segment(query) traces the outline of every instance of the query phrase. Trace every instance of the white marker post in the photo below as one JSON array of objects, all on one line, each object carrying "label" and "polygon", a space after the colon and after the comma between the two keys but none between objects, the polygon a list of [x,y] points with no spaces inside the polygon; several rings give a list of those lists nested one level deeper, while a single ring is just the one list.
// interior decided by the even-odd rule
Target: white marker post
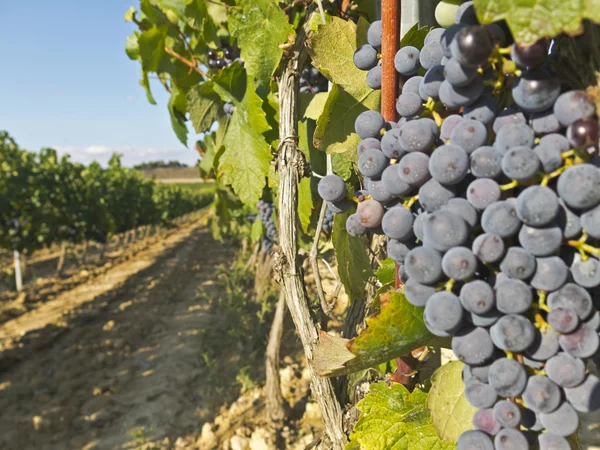
[{"label": "white marker post", "polygon": [[15,275],[16,289],[19,293],[22,289],[22,279],[21,266],[20,255],[18,251],[14,249],[14,257]]}]

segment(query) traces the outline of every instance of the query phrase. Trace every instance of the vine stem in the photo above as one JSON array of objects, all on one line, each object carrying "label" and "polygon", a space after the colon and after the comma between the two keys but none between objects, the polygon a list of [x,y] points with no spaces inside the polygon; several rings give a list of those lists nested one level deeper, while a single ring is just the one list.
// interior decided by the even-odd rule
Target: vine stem
[{"label": "vine stem", "polygon": [[298,148],[298,106],[299,76],[308,56],[305,44],[307,38],[305,28],[300,27],[295,42],[284,65],[279,83],[279,109],[280,113],[279,128],[280,144],[278,154],[278,169],[280,177],[279,188],[279,204],[280,226],[279,233],[280,251],[274,255],[274,265],[278,277],[284,288],[287,305],[299,336],[308,362],[308,368],[311,378],[311,388],[313,396],[319,404],[327,434],[332,442],[332,449],[343,450],[347,440],[343,427],[343,415],[331,380],[319,377],[314,371],[311,363],[321,332],[318,321],[311,313],[310,304],[304,281],[302,266],[298,253],[298,221],[297,210],[299,181],[306,171],[306,162],[303,154]]},{"label": "vine stem", "polygon": [[165,52],[173,57],[174,57],[182,62],[195,71],[201,75],[206,79],[209,79],[208,74],[201,69],[195,64],[191,61],[184,57],[178,53],[167,47],[165,47]]}]

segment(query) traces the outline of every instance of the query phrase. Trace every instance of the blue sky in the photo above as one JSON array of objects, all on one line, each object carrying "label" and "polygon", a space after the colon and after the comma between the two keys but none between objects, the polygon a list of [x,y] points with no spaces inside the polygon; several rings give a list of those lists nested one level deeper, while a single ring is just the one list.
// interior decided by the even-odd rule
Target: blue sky
[{"label": "blue sky", "polygon": [[163,159],[194,163],[198,157],[190,142],[188,150],[178,141],[171,129],[166,93],[160,84],[153,84],[153,92],[158,104],[150,106],[139,83],[140,69],[139,63],[128,59],[124,51],[126,37],[134,30],[133,25],[125,22],[123,16],[129,6],[138,6],[137,0],[48,0],[10,1],[0,0],[0,52],[3,61],[0,73],[0,128],[8,131],[24,149],[37,150],[45,146],[55,147],[59,152],[71,154],[74,160],[87,163],[93,160],[106,162],[114,150],[123,153],[125,165],[132,165],[138,162]]}]

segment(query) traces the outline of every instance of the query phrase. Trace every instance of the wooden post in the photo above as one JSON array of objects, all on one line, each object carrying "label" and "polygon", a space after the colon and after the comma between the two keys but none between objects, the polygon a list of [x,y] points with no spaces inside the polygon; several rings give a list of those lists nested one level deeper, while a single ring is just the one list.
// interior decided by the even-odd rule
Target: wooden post
[{"label": "wooden post", "polygon": [[22,277],[21,266],[20,253],[16,250],[14,250],[14,255],[15,277],[16,289],[19,293],[22,289]]}]

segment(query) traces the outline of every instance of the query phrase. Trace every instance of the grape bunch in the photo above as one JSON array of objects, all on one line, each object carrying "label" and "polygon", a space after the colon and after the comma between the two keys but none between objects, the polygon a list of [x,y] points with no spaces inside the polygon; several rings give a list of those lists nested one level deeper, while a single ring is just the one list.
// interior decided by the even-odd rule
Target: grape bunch
[{"label": "grape bunch", "polygon": [[276,226],[273,219],[274,207],[273,203],[267,202],[261,199],[257,203],[256,207],[259,213],[259,216],[265,230],[262,239],[262,251],[265,253],[271,253],[273,245],[276,241],[277,235]]},{"label": "grape bunch", "polygon": [[374,21],[370,26],[368,30],[367,37],[368,44],[363,45],[357,49],[354,55],[354,64],[359,69],[367,72],[366,78],[366,82],[369,87],[373,89],[381,89],[381,78],[382,80],[380,58],[381,60],[382,26],[381,21]]},{"label": "grape bunch", "polygon": [[309,67],[304,69],[301,74],[299,85],[299,90],[301,93],[308,92],[314,94],[321,92],[327,92],[328,88],[328,81],[317,69],[313,67]]},{"label": "grape bunch", "polygon": [[326,234],[330,233],[333,227],[334,216],[334,212],[329,208],[327,208],[326,211],[322,227],[322,231]]},{"label": "grape bunch", "polygon": [[319,181],[319,193],[336,213],[348,211],[356,201],[357,211],[347,217],[346,228],[350,235],[383,234],[388,238],[387,254],[400,265],[401,290],[410,304],[422,308],[424,323],[433,335],[451,338],[452,351],[465,364],[463,375],[466,401],[478,409],[473,418],[474,430],[465,432],[457,441],[457,450],[526,449],[538,443],[540,450],[571,449],[566,438],[578,431],[578,412],[586,413],[600,408],[600,379],[586,371],[586,360],[600,356],[600,168],[596,108],[585,91],[564,90],[549,68],[548,42],[543,40],[526,47],[513,42],[505,23],[479,24],[470,1],[457,5],[454,23],[445,28],[434,28],[427,34],[422,49],[405,45],[395,56],[395,66],[404,83],[396,105],[401,120],[388,123],[378,111],[365,111],[356,118],[355,131],[362,140],[358,146],[358,169],[363,177],[363,190],[349,196],[344,179],[332,174]]},{"label": "grape bunch", "polygon": [[237,60],[243,65],[243,62],[240,58],[240,50],[236,44],[232,45],[227,40],[223,39],[221,41],[221,50],[215,49],[208,49],[208,67],[212,69],[221,69],[230,65]]}]

